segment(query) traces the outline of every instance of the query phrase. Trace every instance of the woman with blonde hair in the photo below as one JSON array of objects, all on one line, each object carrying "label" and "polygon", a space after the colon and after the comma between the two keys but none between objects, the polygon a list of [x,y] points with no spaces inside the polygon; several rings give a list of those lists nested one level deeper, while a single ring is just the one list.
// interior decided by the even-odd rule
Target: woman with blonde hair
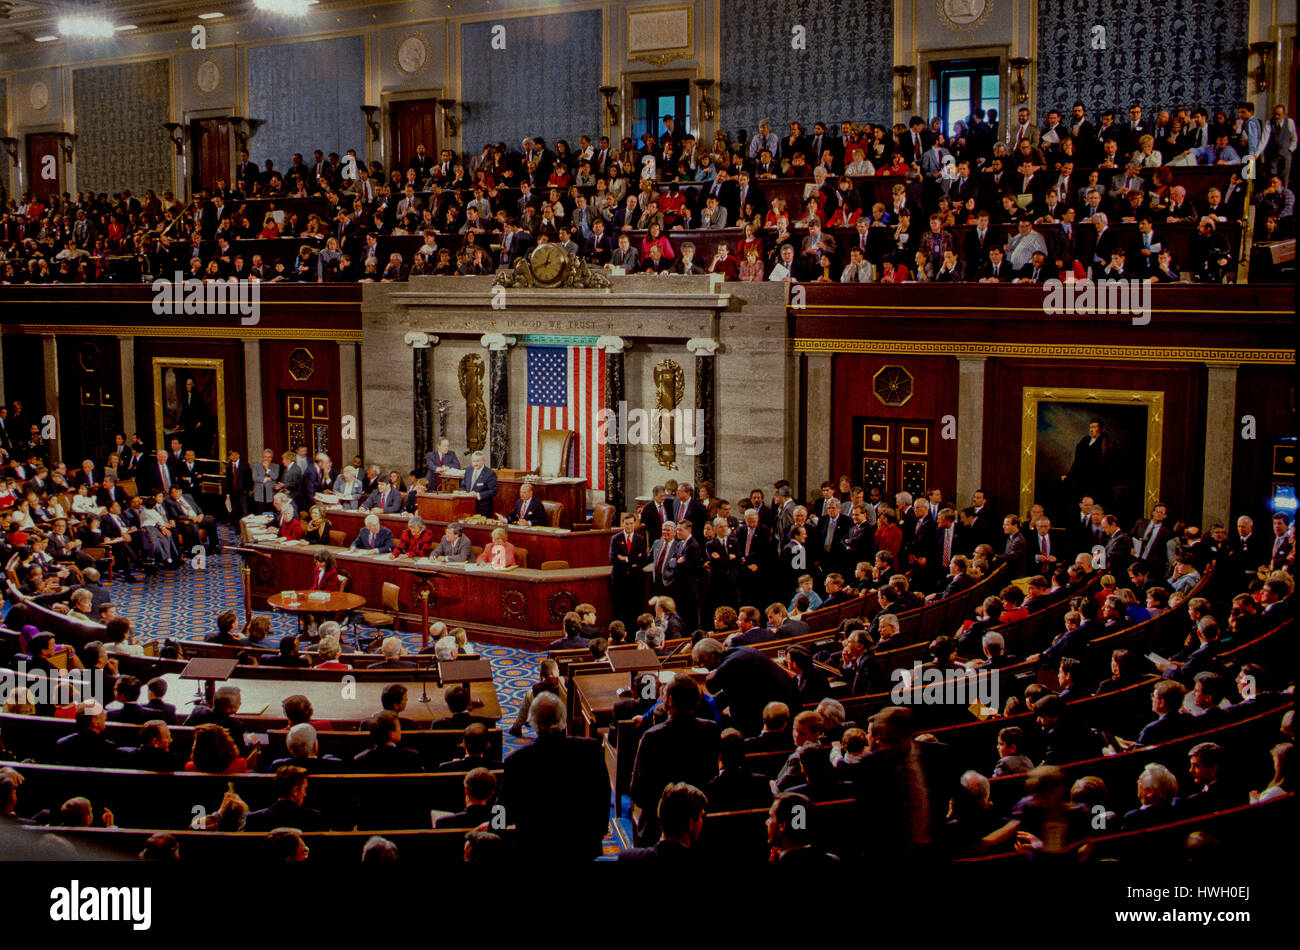
[{"label": "woman with blonde hair", "polygon": [[509,540],[508,530],[504,527],[498,527],[492,531],[492,541],[484,547],[478,559],[478,563],[498,567],[508,567],[516,565],[515,547]]}]

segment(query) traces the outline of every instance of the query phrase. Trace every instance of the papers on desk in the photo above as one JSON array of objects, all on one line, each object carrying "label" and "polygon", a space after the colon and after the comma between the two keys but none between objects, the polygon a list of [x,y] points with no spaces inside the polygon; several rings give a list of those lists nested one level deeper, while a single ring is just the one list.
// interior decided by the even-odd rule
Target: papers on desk
[{"label": "papers on desk", "polygon": [[577,484],[585,480],[585,478],[568,476],[558,476],[554,477],[539,478],[532,480],[542,484]]},{"label": "papers on desk", "polygon": [[295,546],[307,546],[308,542],[304,539],[284,539],[281,544],[286,547]]},{"label": "papers on desk", "polygon": [[357,556],[374,556],[379,553],[377,549],[370,548],[368,549],[351,549],[350,553]]},{"label": "papers on desk", "polygon": [[329,592],[323,591],[313,591],[307,594],[307,600],[312,601],[327,601],[331,598]]},{"label": "papers on desk", "polygon": [[333,492],[317,492],[315,496],[315,501],[326,506],[338,506],[340,501],[339,496]]},{"label": "papers on desk", "polygon": [[501,566],[482,564],[475,562],[465,562],[465,569],[468,571],[483,572],[498,572],[511,571],[516,569],[517,565]]},{"label": "papers on desk", "polygon": [[465,470],[446,467],[439,467],[436,471],[440,474],[457,477],[463,477]]}]

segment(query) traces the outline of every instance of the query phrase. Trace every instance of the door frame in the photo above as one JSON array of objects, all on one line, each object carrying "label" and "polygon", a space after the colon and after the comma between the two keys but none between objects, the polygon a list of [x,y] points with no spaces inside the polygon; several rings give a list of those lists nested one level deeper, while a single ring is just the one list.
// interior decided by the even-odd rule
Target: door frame
[{"label": "door frame", "polygon": [[[14,193],[15,198],[20,196],[22,192],[33,193],[32,171],[28,166],[27,138],[31,135],[53,134],[61,131],[61,123],[46,123],[41,125],[17,128],[14,134],[20,139],[19,160],[15,165],[15,176],[19,186]],[[76,192],[61,148],[56,150],[56,157],[59,173],[60,191]]]},{"label": "door frame", "polygon": [[[911,114],[921,114],[928,109],[929,98],[928,91],[935,63],[957,60],[997,59],[1000,79],[999,88],[999,122],[1005,130],[1009,110],[1016,104],[1010,102],[1010,72],[1009,59],[1012,54],[1011,47],[1007,45],[993,45],[921,49],[916,52],[916,79],[913,100],[914,107]],[[1031,117],[1036,116],[1036,90],[1033,78],[1027,69],[1025,81],[1029,98],[1025,104],[1030,110]],[[906,123],[910,116],[903,116],[898,120]],[[925,115],[927,122],[934,117]]]},{"label": "door frame", "polygon": [[[698,104],[694,80],[701,75],[701,69],[697,67],[672,70],[640,71],[624,71],[620,76],[619,129],[610,131],[611,145],[615,145],[624,137],[631,136],[633,89],[635,85],[658,82],[687,81],[687,102],[691,112],[693,124],[697,125],[694,132],[697,144],[712,145],[712,129],[706,131],[696,115]],[[601,128],[608,128],[607,124],[603,120]],[[657,139],[661,130],[657,129],[655,133]],[[605,111],[602,105],[602,119]]]},{"label": "door frame", "polygon": [[[186,110],[181,119],[185,137],[185,153],[181,156],[176,156],[173,148],[171,153],[172,159],[173,191],[179,197],[183,194],[183,202],[188,203],[193,196],[191,177],[191,167],[195,149],[191,133],[191,125],[194,121],[203,119],[226,118],[231,114],[230,109],[218,108]],[[232,129],[229,145],[229,153],[227,157],[228,181],[233,189],[233,172],[238,145]]]},{"label": "door frame", "polygon": [[[420,89],[385,92],[380,95],[380,110],[376,117],[380,125],[381,132],[378,143],[381,153],[378,160],[382,162],[386,170],[392,171],[390,159],[395,152],[396,144],[393,140],[392,134],[390,106],[397,102],[445,98],[447,94],[444,86]],[[459,122],[461,116],[457,115],[458,125],[458,133],[455,137],[439,136],[436,143],[438,150],[445,147],[452,149],[454,153],[460,153],[462,140]],[[438,121],[442,123],[442,112],[439,106]],[[463,156],[467,168],[469,156]],[[441,129],[445,134],[445,123]]]}]

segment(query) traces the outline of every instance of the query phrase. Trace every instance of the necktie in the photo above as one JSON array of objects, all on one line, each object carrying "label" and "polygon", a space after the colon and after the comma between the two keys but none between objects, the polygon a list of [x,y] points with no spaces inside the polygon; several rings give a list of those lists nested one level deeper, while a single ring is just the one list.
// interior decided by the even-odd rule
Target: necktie
[{"label": "necktie", "polygon": [[1040,551],[1042,555],[1047,556],[1049,552],[1048,549],[1048,540],[1046,535],[1042,535],[1040,538]]},{"label": "necktie", "polygon": [[669,542],[662,543],[659,556],[656,562],[655,571],[656,578],[661,578],[665,561],[669,552]]},{"label": "necktie", "polygon": [[942,562],[942,567],[948,567],[951,559],[952,546],[954,529],[950,527],[945,530],[944,535]]},{"label": "necktie", "polygon": [[829,552],[831,549],[834,536],[834,523],[828,523],[826,527],[826,534],[824,546],[825,550]]},{"label": "necktie", "polygon": [[752,528],[747,533],[746,543],[744,553],[745,557],[748,558],[755,532]]},{"label": "necktie", "polygon": [[170,479],[169,474],[165,465],[160,465],[160,471],[164,488],[169,491],[170,487]]}]

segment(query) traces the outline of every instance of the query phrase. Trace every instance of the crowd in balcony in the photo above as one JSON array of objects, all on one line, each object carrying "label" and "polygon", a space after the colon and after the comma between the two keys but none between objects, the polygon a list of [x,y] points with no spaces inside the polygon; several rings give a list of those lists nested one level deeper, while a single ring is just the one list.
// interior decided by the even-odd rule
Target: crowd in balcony
[{"label": "crowd in balcony", "polygon": [[[1235,281],[1241,249],[1233,226],[1245,220],[1249,192],[1258,243],[1279,241],[1294,234],[1294,196],[1289,183],[1296,128],[1281,106],[1265,121],[1245,102],[1233,111],[1162,107],[1149,116],[1134,102],[1123,120],[1107,108],[1094,121],[1083,102],[1066,112],[1050,109],[1039,126],[1023,106],[1010,123],[980,109],[947,132],[941,120],[913,116],[907,125],[791,123],[780,135],[766,119],[753,134],[717,132],[710,143],[697,139],[666,118],[662,132],[620,142],[581,134],[575,144],[529,136],[516,149],[497,141],[468,156],[424,147],[394,169],[348,154],[295,154],[283,169],[267,158],[260,166],[242,149],[233,179],[212,182],[187,204],[168,191],[68,194],[47,200],[25,193],[0,214],[0,282],[41,284],[169,277],[178,270],[192,277],[315,282],[400,281],[416,275],[490,274],[545,242],[559,243],[594,266],[621,273],[722,274],[728,279],[815,282],[1039,281],[1063,275],[1213,282]],[[1194,198],[1180,181],[1181,168],[1221,165],[1222,181]],[[1186,224],[1197,232],[1175,252],[1160,232]]]}]

